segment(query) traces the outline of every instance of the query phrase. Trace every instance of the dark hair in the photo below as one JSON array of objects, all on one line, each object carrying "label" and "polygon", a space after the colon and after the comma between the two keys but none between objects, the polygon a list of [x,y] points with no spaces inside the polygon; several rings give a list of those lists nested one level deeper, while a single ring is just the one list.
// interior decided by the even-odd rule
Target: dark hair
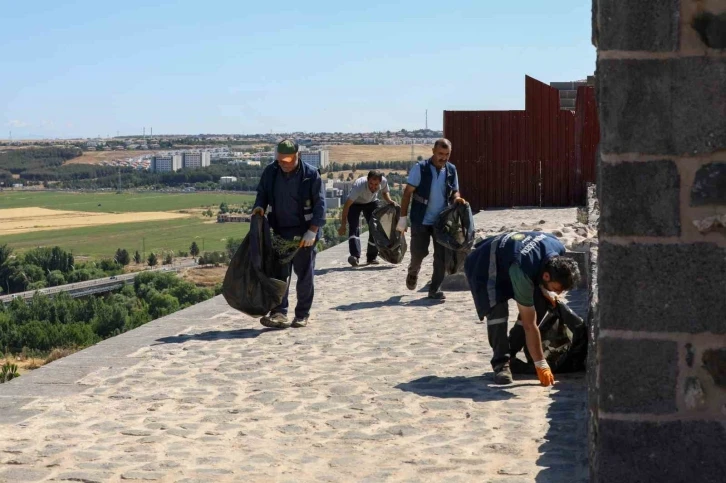
[{"label": "dark hair", "polygon": [[452,149],[452,145],[450,141],[445,138],[441,138],[436,141],[435,140],[434,149],[435,149],[439,147],[448,149],[450,152]]},{"label": "dark hair", "polygon": [[372,178],[374,178],[382,181],[383,176],[383,172],[378,170],[370,170],[368,174],[367,179],[369,180]]},{"label": "dark hair", "polygon": [[549,273],[551,281],[557,282],[562,285],[562,290],[569,290],[579,284],[581,277],[578,265],[574,259],[563,256],[555,256],[546,261],[545,263],[543,272]]}]

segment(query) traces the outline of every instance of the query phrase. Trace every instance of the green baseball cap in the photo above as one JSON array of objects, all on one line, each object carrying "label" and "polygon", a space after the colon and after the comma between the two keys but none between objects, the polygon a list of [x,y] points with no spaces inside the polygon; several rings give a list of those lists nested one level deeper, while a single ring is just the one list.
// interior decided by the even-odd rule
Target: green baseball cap
[{"label": "green baseball cap", "polygon": [[297,143],[289,139],[283,139],[277,146],[277,154],[283,154],[290,155],[298,153],[299,149]]}]

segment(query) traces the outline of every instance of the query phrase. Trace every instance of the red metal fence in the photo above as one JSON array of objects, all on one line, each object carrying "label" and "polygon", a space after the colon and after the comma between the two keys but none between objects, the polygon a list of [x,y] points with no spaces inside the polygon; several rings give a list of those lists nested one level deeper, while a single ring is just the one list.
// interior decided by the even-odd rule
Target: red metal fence
[{"label": "red metal fence", "polygon": [[595,181],[595,163],[599,134],[599,128],[593,87],[578,87],[575,113],[559,108],[559,91],[530,77],[525,77],[526,103],[524,111],[444,111],[444,134],[453,144],[451,160],[457,167],[462,195],[469,201],[474,209],[519,206],[571,206],[585,203],[586,183]]}]

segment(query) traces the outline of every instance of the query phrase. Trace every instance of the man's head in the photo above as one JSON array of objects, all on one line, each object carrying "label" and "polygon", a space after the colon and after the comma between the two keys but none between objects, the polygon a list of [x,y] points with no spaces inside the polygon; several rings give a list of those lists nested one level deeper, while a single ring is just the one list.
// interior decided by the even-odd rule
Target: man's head
[{"label": "man's head", "polygon": [[276,152],[276,159],[282,170],[287,173],[291,172],[297,168],[298,164],[298,156],[299,148],[296,142],[289,139],[284,139],[277,145]]},{"label": "man's head", "polygon": [[383,172],[376,170],[370,170],[367,177],[368,188],[372,194],[373,193],[377,192],[380,187],[383,177]]},{"label": "man's head", "polygon": [[574,259],[562,256],[555,256],[546,261],[543,269],[542,278],[542,284],[548,291],[557,293],[557,294],[570,289],[578,285],[581,277],[578,266]]},{"label": "man's head", "polygon": [[451,153],[452,147],[451,143],[448,139],[442,138],[436,141],[432,150],[433,154],[432,158],[432,163],[439,169],[443,168],[446,163],[449,159]]}]

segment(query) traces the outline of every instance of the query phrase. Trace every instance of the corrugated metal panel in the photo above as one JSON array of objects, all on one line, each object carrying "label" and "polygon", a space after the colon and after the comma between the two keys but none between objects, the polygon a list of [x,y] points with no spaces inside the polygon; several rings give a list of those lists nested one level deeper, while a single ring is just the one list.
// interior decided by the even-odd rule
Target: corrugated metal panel
[{"label": "corrugated metal panel", "polygon": [[584,203],[584,183],[595,179],[595,155],[599,138],[599,129],[593,87],[578,87],[576,115],[568,110],[560,110],[558,90],[527,76],[525,80],[526,98],[526,111],[444,111],[444,134],[453,144],[451,161],[458,167],[462,195],[469,200],[474,209],[519,206],[569,206]]}]

